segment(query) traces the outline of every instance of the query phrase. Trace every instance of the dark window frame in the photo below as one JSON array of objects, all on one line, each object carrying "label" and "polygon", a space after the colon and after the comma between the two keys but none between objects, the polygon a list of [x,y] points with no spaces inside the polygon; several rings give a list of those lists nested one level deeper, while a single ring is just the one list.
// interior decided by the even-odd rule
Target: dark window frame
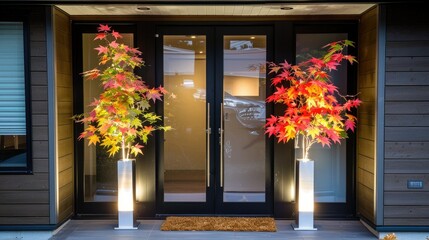
[{"label": "dark window frame", "polygon": [[6,167],[0,166],[0,175],[14,174],[33,174],[32,149],[32,133],[31,128],[32,124],[31,120],[32,116],[31,105],[31,92],[30,69],[30,34],[29,21],[27,17],[21,16],[0,16],[0,22],[21,22],[23,25],[23,29],[24,65],[24,72],[25,94],[25,102],[26,124],[26,147],[25,151],[26,155],[26,167]]}]

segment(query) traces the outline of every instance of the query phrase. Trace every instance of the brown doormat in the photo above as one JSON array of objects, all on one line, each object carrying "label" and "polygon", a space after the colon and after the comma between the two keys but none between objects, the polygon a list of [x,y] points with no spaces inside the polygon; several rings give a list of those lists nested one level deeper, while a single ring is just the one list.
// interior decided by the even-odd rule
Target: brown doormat
[{"label": "brown doormat", "polygon": [[161,231],[242,231],[265,232],[276,232],[276,227],[275,222],[273,218],[265,217],[246,218],[242,217],[167,217],[161,227]]}]

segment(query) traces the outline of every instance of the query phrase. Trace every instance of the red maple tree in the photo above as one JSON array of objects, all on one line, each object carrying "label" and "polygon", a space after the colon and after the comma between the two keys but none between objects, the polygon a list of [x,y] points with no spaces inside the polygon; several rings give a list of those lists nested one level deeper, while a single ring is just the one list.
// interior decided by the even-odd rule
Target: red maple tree
[{"label": "red maple tree", "polygon": [[352,64],[357,61],[354,56],[348,55],[343,53],[348,46],[354,47],[354,42],[347,40],[342,40],[328,44],[323,48],[327,48],[327,53],[321,58],[312,57],[312,58],[296,65],[292,65],[287,62],[278,64],[272,63],[269,64],[270,72],[276,74],[271,80],[272,84],[275,88],[275,92],[266,99],[268,103],[272,102],[285,105],[285,110],[282,115],[276,116],[271,115],[267,120],[266,126],[266,133],[270,136],[275,136],[279,142],[286,142],[299,136],[303,139],[304,159],[308,159],[308,153],[311,146],[315,143],[319,143],[323,146],[329,146],[333,143],[340,143],[341,139],[347,138],[347,130],[355,131],[357,118],[351,114],[352,110],[360,105],[361,101],[355,96],[341,96],[337,88],[330,79],[329,72],[336,70],[339,65],[344,61],[348,61]]}]

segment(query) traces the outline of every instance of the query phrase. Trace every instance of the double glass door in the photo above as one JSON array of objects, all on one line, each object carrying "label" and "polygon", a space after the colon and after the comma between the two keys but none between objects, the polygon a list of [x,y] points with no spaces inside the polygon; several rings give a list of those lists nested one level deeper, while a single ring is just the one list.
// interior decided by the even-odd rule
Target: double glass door
[{"label": "double glass door", "polygon": [[159,214],[272,214],[271,166],[268,142],[264,132],[264,127],[267,111],[265,101],[267,93],[266,78],[266,63],[271,57],[270,47],[271,41],[270,28],[260,27],[159,27],[157,37],[157,78],[169,93],[165,97],[161,108],[165,125],[170,125],[174,130],[162,134],[159,139],[157,205]]}]

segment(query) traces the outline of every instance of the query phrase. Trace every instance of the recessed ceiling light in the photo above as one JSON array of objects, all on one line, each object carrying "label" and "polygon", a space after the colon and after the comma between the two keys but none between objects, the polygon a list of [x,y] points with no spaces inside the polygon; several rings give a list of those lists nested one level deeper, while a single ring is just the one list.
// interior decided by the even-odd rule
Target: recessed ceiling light
[{"label": "recessed ceiling light", "polygon": [[291,7],[282,7],[279,9],[284,10],[293,10],[293,8]]},{"label": "recessed ceiling light", "polygon": [[249,38],[252,39],[252,40],[256,38],[253,36]]},{"label": "recessed ceiling light", "polygon": [[139,11],[150,11],[151,10],[150,7],[142,6],[135,8]]},{"label": "recessed ceiling light", "polygon": [[192,35],[191,38],[194,39],[197,37],[194,35]]}]

